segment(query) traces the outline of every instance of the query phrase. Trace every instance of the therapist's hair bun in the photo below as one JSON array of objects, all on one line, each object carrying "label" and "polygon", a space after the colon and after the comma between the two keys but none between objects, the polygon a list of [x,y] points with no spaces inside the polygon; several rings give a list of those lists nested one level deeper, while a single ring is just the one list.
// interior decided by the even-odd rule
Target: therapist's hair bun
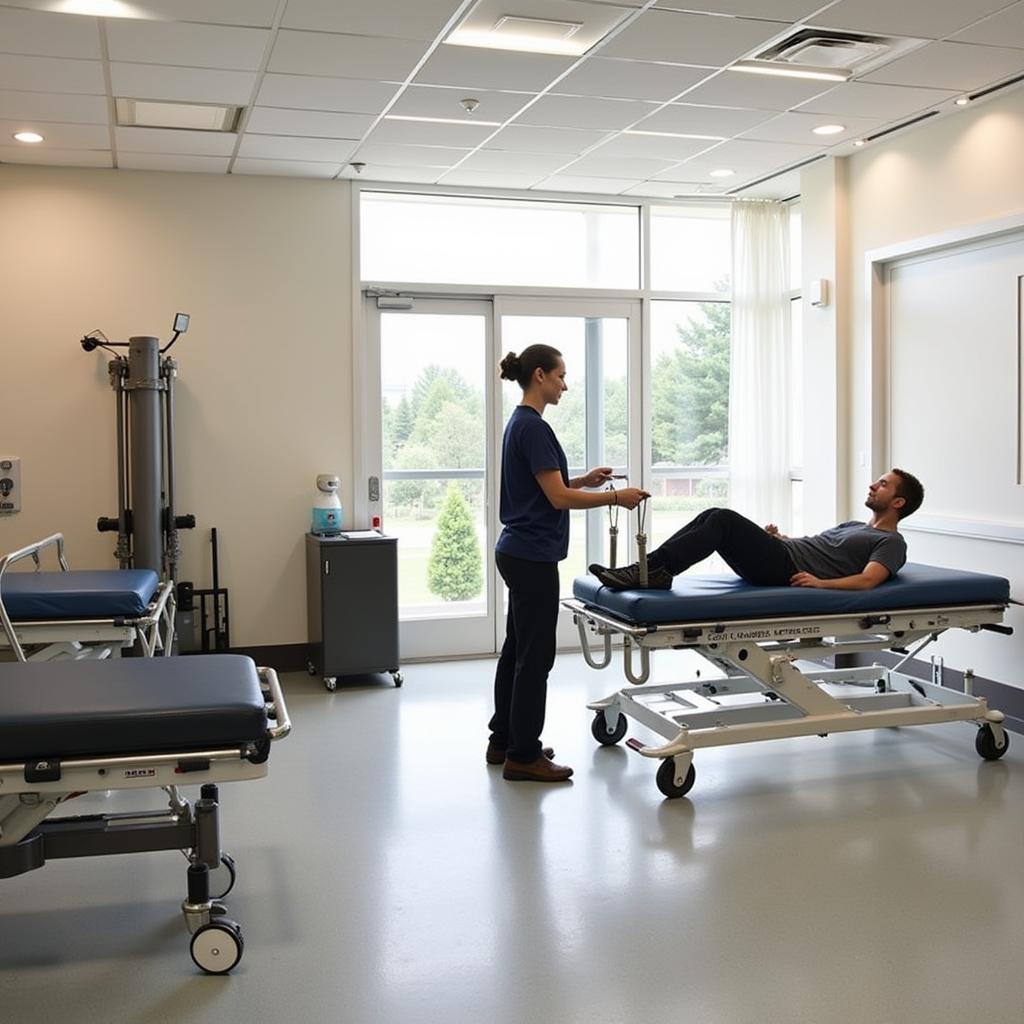
[{"label": "therapist's hair bun", "polygon": [[501,378],[513,381],[518,381],[522,366],[520,358],[515,352],[510,352],[501,360],[500,367],[500,374]]}]

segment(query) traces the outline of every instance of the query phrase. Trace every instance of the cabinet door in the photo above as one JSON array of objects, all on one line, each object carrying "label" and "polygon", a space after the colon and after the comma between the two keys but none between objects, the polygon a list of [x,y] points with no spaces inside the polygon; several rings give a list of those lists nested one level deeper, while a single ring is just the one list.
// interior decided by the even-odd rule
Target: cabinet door
[{"label": "cabinet door", "polygon": [[330,676],[383,671],[398,668],[397,575],[396,544],[380,542],[330,547],[321,551],[322,585],[323,589],[322,624],[324,648],[324,674]]}]

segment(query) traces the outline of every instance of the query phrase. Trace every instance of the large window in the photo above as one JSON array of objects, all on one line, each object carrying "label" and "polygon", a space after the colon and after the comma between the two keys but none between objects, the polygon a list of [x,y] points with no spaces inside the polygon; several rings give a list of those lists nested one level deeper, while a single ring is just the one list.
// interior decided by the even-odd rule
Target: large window
[{"label": "large window", "polygon": [[729,206],[705,206],[654,207],[651,212],[651,286],[654,290],[703,293],[728,293],[731,268],[731,227]]},{"label": "large window", "polygon": [[638,207],[522,200],[500,200],[432,195],[413,195],[363,192],[360,205],[361,271],[363,281],[574,288],[635,289],[640,284],[639,213]]}]

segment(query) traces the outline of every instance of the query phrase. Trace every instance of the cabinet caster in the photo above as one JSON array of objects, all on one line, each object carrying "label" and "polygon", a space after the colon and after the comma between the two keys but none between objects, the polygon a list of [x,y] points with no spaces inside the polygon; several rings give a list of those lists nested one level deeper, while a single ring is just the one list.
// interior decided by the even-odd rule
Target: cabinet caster
[{"label": "cabinet caster", "polygon": [[394,684],[396,688],[400,688],[403,684],[404,680],[403,676],[401,672],[397,670],[390,672],[392,676]]},{"label": "cabinet caster", "polygon": [[331,692],[335,691],[337,687],[337,681],[336,677],[324,677],[324,684],[327,690]]},{"label": "cabinet caster", "polygon": [[240,961],[245,947],[240,926],[235,922],[225,917],[201,926],[192,936],[190,950],[193,961],[200,969],[209,974],[225,974],[231,971]]}]

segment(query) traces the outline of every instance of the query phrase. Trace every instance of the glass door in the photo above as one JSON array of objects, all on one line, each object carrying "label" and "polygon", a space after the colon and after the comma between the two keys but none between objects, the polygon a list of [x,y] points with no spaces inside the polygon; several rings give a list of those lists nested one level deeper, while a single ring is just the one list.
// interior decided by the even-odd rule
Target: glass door
[{"label": "glass door", "polygon": [[[495,633],[493,546],[495,539],[490,504],[494,441],[492,421],[495,390],[492,356],[492,305],[491,301],[426,299],[404,300],[409,308],[380,308],[372,296],[366,299],[370,360],[379,360],[379,367],[368,366],[365,381],[379,380],[379,434],[368,439],[370,467],[379,466],[379,501],[374,503],[370,479],[371,513],[381,515],[383,531],[398,538],[401,653],[404,659],[492,653]],[[371,435],[375,416],[367,416]]]},{"label": "glass door", "polygon": [[[629,485],[641,486],[641,465],[639,303],[593,300],[543,300],[496,298],[496,364],[503,354],[538,342],[552,345],[561,352],[566,365],[568,390],[558,405],[544,413],[566,453],[570,477],[580,476],[588,469],[603,465],[612,466],[616,474],[627,476]],[[560,564],[561,595],[571,597],[573,580],[592,562],[609,563],[609,509],[570,512],[570,544],[568,558]],[[618,563],[623,564],[633,556],[636,515],[618,510]],[[501,430],[522,394],[516,383],[503,380],[501,394]],[[578,641],[569,616],[561,617],[558,646],[574,646]],[[497,646],[504,640],[504,587],[499,587]],[[626,486],[626,480],[615,480],[616,486]]]}]

